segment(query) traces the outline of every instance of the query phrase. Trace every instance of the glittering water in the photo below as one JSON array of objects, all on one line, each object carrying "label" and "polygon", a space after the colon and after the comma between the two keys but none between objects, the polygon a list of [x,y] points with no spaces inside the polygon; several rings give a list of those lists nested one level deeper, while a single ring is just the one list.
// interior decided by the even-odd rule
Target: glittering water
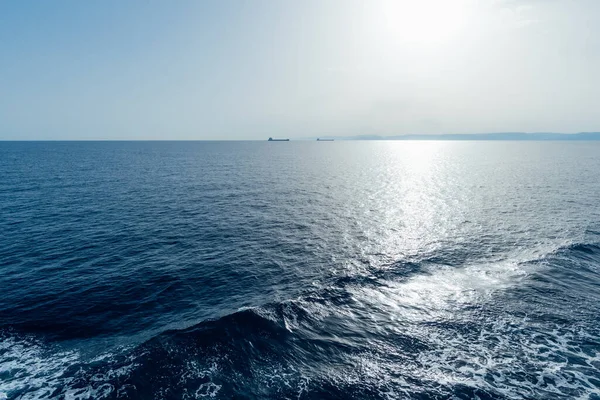
[{"label": "glittering water", "polygon": [[189,399],[206,397],[259,399],[396,398],[434,399],[459,398],[600,399],[600,143],[504,142],[284,142],[0,143],[0,399]]}]

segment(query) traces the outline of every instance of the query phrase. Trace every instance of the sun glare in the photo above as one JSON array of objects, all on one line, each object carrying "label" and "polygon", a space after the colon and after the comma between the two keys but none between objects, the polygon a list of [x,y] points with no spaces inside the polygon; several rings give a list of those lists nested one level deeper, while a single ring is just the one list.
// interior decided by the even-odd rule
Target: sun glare
[{"label": "sun glare", "polygon": [[382,0],[381,15],[378,19],[388,40],[397,43],[422,46],[423,45],[442,44],[455,37],[464,25],[466,17],[466,5],[464,0]]}]

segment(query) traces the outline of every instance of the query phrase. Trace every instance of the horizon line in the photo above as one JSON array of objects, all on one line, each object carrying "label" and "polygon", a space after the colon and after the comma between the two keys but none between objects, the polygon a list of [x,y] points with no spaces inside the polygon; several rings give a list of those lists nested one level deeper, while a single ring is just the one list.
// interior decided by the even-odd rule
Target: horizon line
[{"label": "horizon line", "polygon": [[[367,141],[372,140],[376,141],[423,140],[429,140],[452,141],[461,140],[484,141],[523,141],[523,138],[532,141],[543,141],[579,139],[592,136],[591,140],[600,140],[600,131],[583,131],[572,133],[550,132],[496,132],[474,133],[452,133],[430,134],[409,134],[391,135],[363,134],[348,136],[320,135],[322,136],[290,137],[289,141],[315,141],[320,138],[327,139],[336,139],[342,141]],[[197,139],[191,138],[187,139],[175,138],[171,139],[139,138],[126,138],[122,139],[106,138],[59,139],[51,138],[49,139],[0,139],[0,142],[232,142],[267,141],[268,138],[236,139]]]}]

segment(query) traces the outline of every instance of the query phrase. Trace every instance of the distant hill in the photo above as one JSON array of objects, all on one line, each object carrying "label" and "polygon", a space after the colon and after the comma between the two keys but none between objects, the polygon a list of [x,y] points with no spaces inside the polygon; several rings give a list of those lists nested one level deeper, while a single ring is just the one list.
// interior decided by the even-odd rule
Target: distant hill
[{"label": "distant hill", "polygon": [[488,133],[466,134],[414,134],[390,136],[366,135],[361,135],[349,137],[336,137],[336,139],[343,140],[490,140],[499,141],[503,140],[520,141],[542,141],[546,140],[561,141],[579,141],[600,140],[600,132],[584,132],[572,134],[556,133],[534,133],[512,132],[504,133]]}]

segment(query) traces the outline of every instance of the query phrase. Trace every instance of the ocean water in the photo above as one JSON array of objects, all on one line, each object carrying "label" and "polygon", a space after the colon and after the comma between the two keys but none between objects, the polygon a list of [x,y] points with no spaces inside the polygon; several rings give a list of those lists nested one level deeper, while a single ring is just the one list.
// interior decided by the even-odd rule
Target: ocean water
[{"label": "ocean water", "polygon": [[600,142],[259,142],[62,142],[0,143],[0,399],[350,399],[600,399]]}]

